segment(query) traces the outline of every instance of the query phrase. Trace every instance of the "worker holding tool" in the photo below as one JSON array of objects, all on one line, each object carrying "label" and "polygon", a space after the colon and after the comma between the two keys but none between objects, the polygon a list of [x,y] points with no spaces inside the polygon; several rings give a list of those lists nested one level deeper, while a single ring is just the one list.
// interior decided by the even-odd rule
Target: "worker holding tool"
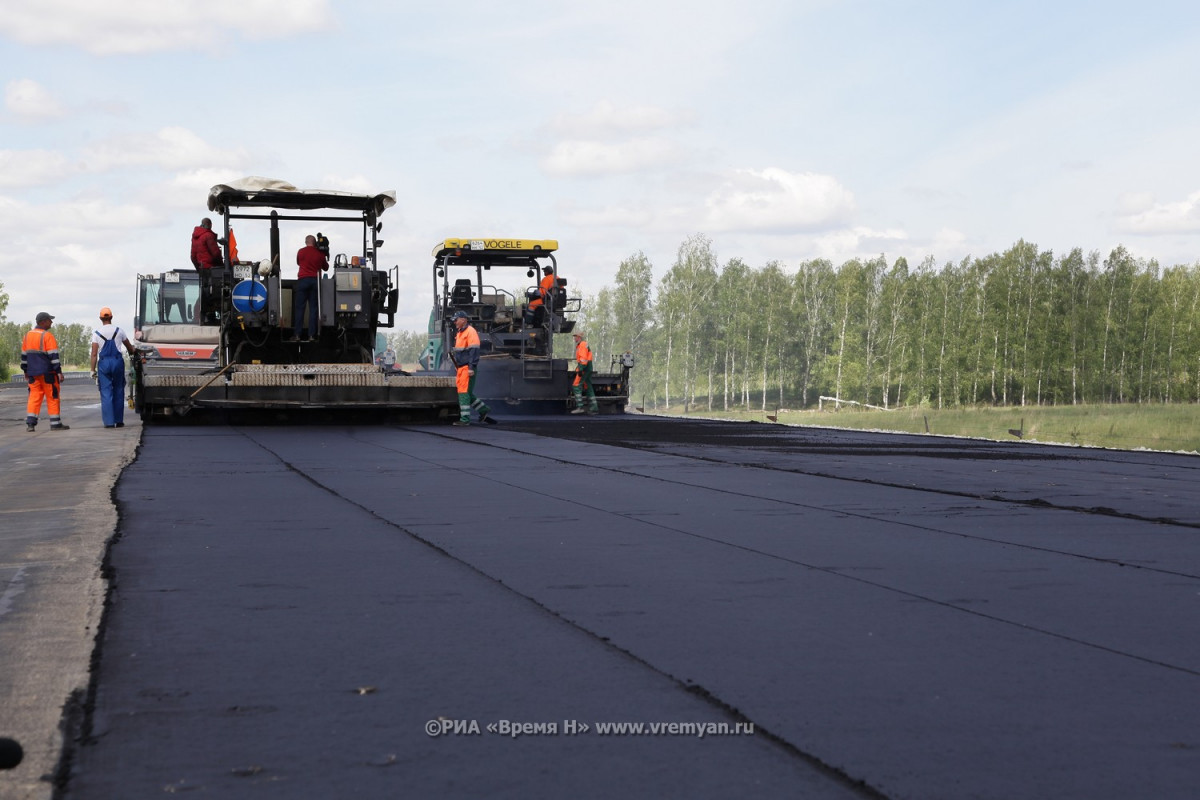
[{"label": "worker holding tool", "polygon": [[456,332],[455,343],[449,355],[456,368],[456,384],[461,418],[452,424],[459,426],[469,426],[472,408],[478,413],[480,422],[495,424],[495,420],[489,417],[490,408],[475,396],[474,391],[479,354],[480,341],[477,331],[470,325],[468,315],[462,311],[457,311],[452,318]]}]

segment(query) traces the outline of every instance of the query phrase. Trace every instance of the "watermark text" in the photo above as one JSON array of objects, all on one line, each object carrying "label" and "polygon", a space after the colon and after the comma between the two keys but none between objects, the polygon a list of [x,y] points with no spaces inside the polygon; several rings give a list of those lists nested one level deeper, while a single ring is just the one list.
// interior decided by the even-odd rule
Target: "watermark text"
[{"label": "watermark text", "polygon": [[496,735],[514,739],[531,736],[573,736],[586,734],[604,736],[682,736],[700,738],[715,736],[743,736],[754,735],[754,722],[707,722],[685,721],[659,722],[631,721],[582,721],[571,719],[548,721],[524,721],[502,720],[481,722],[474,719],[452,719],[440,717],[425,722],[425,731],[429,737]]}]

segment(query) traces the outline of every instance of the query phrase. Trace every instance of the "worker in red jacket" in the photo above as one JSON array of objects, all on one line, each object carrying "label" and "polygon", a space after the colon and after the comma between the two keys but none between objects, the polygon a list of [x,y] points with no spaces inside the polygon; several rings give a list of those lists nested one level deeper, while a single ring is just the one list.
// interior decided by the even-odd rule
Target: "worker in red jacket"
[{"label": "worker in red jacket", "polygon": [[212,230],[212,223],[210,218],[204,218],[199,225],[194,228],[191,243],[191,261],[196,270],[219,268],[223,266],[223,260],[217,236]]},{"label": "worker in red jacket", "polygon": [[[598,405],[592,384],[593,362],[593,356],[588,344],[580,332],[574,332],[574,337],[576,348],[575,356],[576,364],[575,376],[572,389],[575,401],[575,408],[570,412],[574,414],[586,414],[593,415],[598,414]],[[583,391],[587,391],[588,407],[584,409],[583,398]]]},{"label": "worker in red jacket", "polygon": [[54,317],[46,312],[39,312],[36,317],[36,326],[25,334],[22,344],[20,363],[29,387],[26,424],[28,433],[35,431],[44,398],[49,416],[51,430],[66,430],[70,427],[62,423],[60,408],[60,387],[62,379],[62,371],[56,339],[50,329]]},{"label": "worker in red jacket", "polygon": [[318,282],[321,272],[329,270],[329,264],[325,255],[319,247],[316,237],[309,235],[305,239],[305,246],[297,252],[298,275],[293,290],[293,332],[292,341],[299,341],[304,330],[304,319],[306,307],[308,311],[307,331],[309,340],[317,340],[320,314]]}]

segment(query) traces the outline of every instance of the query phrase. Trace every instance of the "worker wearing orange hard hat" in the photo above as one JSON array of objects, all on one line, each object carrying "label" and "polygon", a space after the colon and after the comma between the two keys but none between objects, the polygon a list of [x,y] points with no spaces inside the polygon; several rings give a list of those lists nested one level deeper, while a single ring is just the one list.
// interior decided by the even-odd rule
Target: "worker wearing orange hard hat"
[{"label": "worker wearing orange hard hat", "polygon": [[112,323],[113,313],[109,307],[100,308],[99,317],[102,324],[93,331],[90,350],[90,361],[91,375],[97,382],[101,398],[101,409],[102,421],[105,428],[123,427],[125,376],[125,362],[120,350],[122,345],[132,354],[136,354],[136,349],[125,332]]}]

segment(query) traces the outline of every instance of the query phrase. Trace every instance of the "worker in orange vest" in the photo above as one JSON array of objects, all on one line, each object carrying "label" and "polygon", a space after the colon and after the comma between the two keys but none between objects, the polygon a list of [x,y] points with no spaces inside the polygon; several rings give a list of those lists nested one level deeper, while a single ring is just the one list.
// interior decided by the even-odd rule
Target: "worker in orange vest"
[{"label": "worker in orange vest", "polygon": [[551,299],[551,293],[558,281],[552,266],[545,266],[543,270],[545,274],[540,282],[535,296],[531,296],[526,308],[525,317],[526,324],[531,326],[537,323],[538,310],[544,307]]},{"label": "worker in orange vest", "polygon": [[459,426],[469,426],[472,408],[478,413],[480,422],[494,424],[494,420],[489,417],[490,408],[475,396],[474,391],[479,355],[480,341],[477,331],[470,325],[468,315],[462,311],[457,311],[452,318],[456,332],[454,347],[450,351],[451,360],[456,365],[456,386],[459,402],[460,418],[452,424]]},{"label": "worker in orange vest", "polygon": [[598,413],[598,406],[592,384],[593,362],[593,356],[588,344],[580,332],[574,332],[574,337],[576,348],[575,354],[576,366],[575,375],[572,389],[575,401],[575,407],[570,413],[575,414],[581,414],[585,413],[583,402],[583,391],[586,390],[589,405],[586,410],[587,414],[594,415]]},{"label": "worker in orange vest", "polygon": [[35,432],[44,397],[50,421],[50,430],[66,430],[70,427],[62,423],[60,409],[60,389],[62,374],[57,341],[50,329],[54,317],[46,312],[39,312],[36,316],[36,326],[26,334],[22,342],[21,367],[29,387],[27,406],[26,431]]}]

